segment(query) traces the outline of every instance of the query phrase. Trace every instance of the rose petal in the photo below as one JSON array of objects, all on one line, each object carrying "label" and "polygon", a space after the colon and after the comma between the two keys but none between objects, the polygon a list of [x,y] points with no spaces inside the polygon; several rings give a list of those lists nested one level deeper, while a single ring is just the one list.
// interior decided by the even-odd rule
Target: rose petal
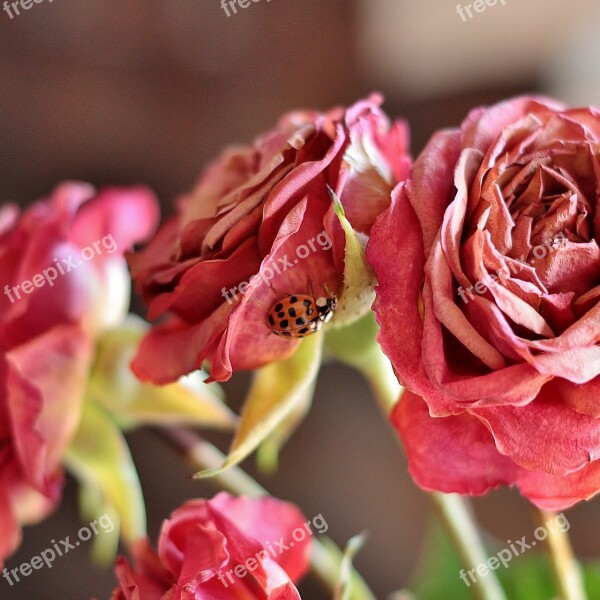
[{"label": "rose petal", "polygon": [[[271,497],[266,497],[257,499],[235,498],[227,494],[220,494],[210,501],[210,507],[226,515],[247,535],[263,543],[272,545],[281,540],[288,549],[277,554],[274,559],[286,572],[292,581],[298,581],[307,571],[309,564],[310,536],[305,527],[306,521],[304,515],[293,505]],[[292,537],[293,533],[301,530],[304,534],[300,540]]]},{"label": "rose petal", "polygon": [[430,417],[424,400],[406,391],[392,414],[392,421],[399,432],[407,453],[411,475],[422,488],[430,490],[473,495],[481,495],[500,485],[516,485],[527,498],[541,509],[559,511],[568,508],[579,501],[593,497],[600,488],[600,462],[596,461],[573,473],[560,477],[541,472],[525,470],[497,451],[492,437],[481,421],[467,413],[438,419]]}]

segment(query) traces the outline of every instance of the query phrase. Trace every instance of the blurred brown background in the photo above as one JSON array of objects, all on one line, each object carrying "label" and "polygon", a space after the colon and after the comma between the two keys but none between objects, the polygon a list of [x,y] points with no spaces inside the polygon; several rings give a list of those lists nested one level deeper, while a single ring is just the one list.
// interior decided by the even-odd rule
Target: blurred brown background
[{"label": "blurred brown background", "polygon": [[[385,94],[387,113],[411,120],[415,154],[435,129],[458,124],[472,106],[526,91],[549,92],[571,102],[600,104],[600,43],[595,29],[600,11],[597,1],[580,0],[507,0],[464,22],[451,0],[262,0],[228,18],[217,0],[53,0],[45,0],[12,19],[0,11],[0,200],[27,204],[48,192],[60,180],[73,177],[102,185],[145,182],[157,191],[168,214],[172,199],[192,185],[201,167],[227,143],[247,141],[272,124],[283,111],[298,107],[325,107],[351,102],[377,88]],[[322,513],[329,525],[328,533],[340,544],[364,528],[372,534],[356,562],[381,599],[408,583],[429,512],[428,499],[410,482],[405,462],[361,378],[336,364],[324,367],[312,412],[283,454],[279,475],[262,480],[276,495],[296,501],[309,517]],[[138,432],[129,437],[147,497],[151,536],[155,539],[161,520],[184,499],[214,493],[210,486],[185,479],[193,471],[151,432]],[[84,547],[11,588],[0,579],[1,600],[72,600],[108,598],[114,583],[112,571],[91,567]],[[483,525],[501,540],[531,536],[535,526],[526,503],[515,493],[504,489],[474,503]],[[48,521],[26,531],[25,544],[7,563],[12,569],[50,545],[50,540],[76,534],[79,522],[73,481],[69,483],[61,509]],[[588,558],[600,554],[596,525],[600,504],[598,500],[568,512],[577,551]],[[315,600],[326,597],[309,581],[303,586],[303,598]],[[248,378],[242,376],[228,388],[234,401],[240,397]]]}]

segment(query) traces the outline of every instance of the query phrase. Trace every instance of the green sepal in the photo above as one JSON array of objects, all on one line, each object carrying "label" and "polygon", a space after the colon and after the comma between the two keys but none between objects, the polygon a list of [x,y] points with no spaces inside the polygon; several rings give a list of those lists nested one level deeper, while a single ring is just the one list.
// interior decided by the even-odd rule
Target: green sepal
[{"label": "green sepal", "polygon": [[321,361],[323,338],[321,331],[303,339],[294,353],[287,359],[274,362],[256,371],[254,375],[254,379],[243,407],[237,432],[225,462],[220,468],[202,471],[196,474],[194,478],[207,478],[218,474],[245,459],[261,444],[277,431],[300,407],[304,407],[308,396],[312,396]]},{"label": "green sepal", "polygon": [[331,322],[331,328],[345,327],[360,318],[369,311],[375,298],[374,286],[376,279],[373,271],[366,261],[365,250],[368,237],[355,231],[347,219],[341,202],[332,188],[328,186],[328,190],[333,202],[335,213],[339,220],[345,234],[344,279],[342,291],[338,298],[338,305],[335,313],[335,317]]},{"label": "green sepal", "polygon": [[237,416],[224,404],[222,390],[218,384],[204,384],[202,371],[194,372],[175,383],[161,386],[140,382],[130,370],[130,364],[149,325],[137,317],[130,315],[123,325],[104,334],[97,346],[97,353],[89,384],[89,390],[95,400],[113,415],[123,429],[144,425],[188,425],[221,429],[233,429]]}]

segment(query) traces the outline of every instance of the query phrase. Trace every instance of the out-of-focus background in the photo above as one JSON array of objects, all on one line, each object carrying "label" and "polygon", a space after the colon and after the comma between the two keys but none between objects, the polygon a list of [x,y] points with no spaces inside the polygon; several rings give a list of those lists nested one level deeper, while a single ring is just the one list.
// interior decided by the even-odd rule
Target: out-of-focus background
[{"label": "out-of-focus background", "polygon": [[[61,179],[83,179],[99,185],[145,182],[156,190],[168,215],[172,200],[191,186],[203,165],[226,144],[250,140],[289,109],[350,103],[376,89],[385,94],[387,113],[410,120],[415,155],[435,129],[458,125],[471,107],[523,92],[550,93],[571,103],[600,104],[600,38],[597,33],[600,6],[597,0],[501,0],[477,13],[471,3],[442,0],[257,0],[228,18],[218,0],[42,0],[12,17],[0,10],[0,199],[25,205],[44,195]],[[371,535],[356,563],[381,599],[408,582],[426,526],[429,500],[411,483],[403,457],[360,377],[333,363],[323,368],[312,413],[283,453],[279,475],[258,478],[277,495],[295,500],[310,518],[321,513],[329,525],[328,534],[341,544],[358,531],[369,530]],[[163,518],[184,499],[213,493],[211,486],[186,479],[192,471],[153,432],[142,431],[129,436],[146,495],[153,540]],[[81,548],[11,588],[0,579],[1,600],[107,599],[114,584],[112,571],[90,567],[86,548]],[[536,526],[524,501],[514,492],[502,490],[474,502],[481,523],[499,540],[530,538]],[[51,540],[75,535],[80,526],[74,483],[69,482],[61,510],[43,524],[26,530],[23,547],[6,565],[12,569],[49,546]],[[589,557],[600,555],[600,538],[597,534],[600,502],[595,501],[568,512],[577,553]],[[318,600],[325,597],[310,579],[302,588],[303,598]],[[244,375],[227,387],[232,398],[239,399],[248,380]]]}]

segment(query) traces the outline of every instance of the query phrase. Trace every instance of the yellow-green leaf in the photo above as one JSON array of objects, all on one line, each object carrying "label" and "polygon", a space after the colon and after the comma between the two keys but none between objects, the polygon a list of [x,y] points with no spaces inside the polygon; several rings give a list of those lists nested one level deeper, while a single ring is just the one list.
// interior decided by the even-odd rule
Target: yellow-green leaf
[{"label": "yellow-green leaf", "polygon": [[146,516],[144,500],[137,472],[124,437],[116,424],[102,408],[86,398],[79,427],[74,439],[67,451],[65,462],[70,472],[87,486],[91,486],[87,498],[91,508],[95,503],[95,510],[98,510],[98,499],[93,500],[93,487],[101,492],[104,506],[114,507],[119,517],[124,540],[129,543],[146,534]]},{"label": "yellow-green leaf", "polygon": [[202,372],[196,372],[180,379],[177,383],[159,386],[140,382],[131,371],[129,366],[140,341],[149,326],[139,318],[131,316],[122,326],[105,334],[98,344],[96,359],[91,378],[89,388],[95,400],[115,416],[122,427],[130,427],[140,425],[163,425],[186,424],[221,429],[232,429],[236,422],[236,416],[223,402],[221,388],[216,384],[204,384]]},{"label": "yellow-green leaf", "polygon": [[369,311],[375,298],[374,287],[376,279],[373,271],[366,261],[365,248],[367,240],[366,236],[355,231],[347,219],[341,202],[333,190],[328,186],[329,193],[334,204],[334,209],[344,231],[346,239],[344,267],[344,281],[342,293],[338,299],[338,304],[335,314],[335,319],[331,321],[332,327],[343,327],[359,319]]},{"label": "yellow-green leaf", "polygon": [[310,410],[313,399],[313,389],[311,386],[298,401],[288,416],[274,430],[257,449],[256,458],[258,469],[264,473],[273,474],[278,468],[280,451],[300,425]]},{"label": "yellow-green leaf", "polygon": [[242,411],[239,427],[228,456],[221,468],[198,472],[196,478],[211,477],[240,462],[248,456],[280,426],[301,404],[306,402],[307,395],[312,395],[321,360],[323,338],[320,332],[304,338],[293,355],[286,360],[274,362],[256,371],[252,385]]}]

